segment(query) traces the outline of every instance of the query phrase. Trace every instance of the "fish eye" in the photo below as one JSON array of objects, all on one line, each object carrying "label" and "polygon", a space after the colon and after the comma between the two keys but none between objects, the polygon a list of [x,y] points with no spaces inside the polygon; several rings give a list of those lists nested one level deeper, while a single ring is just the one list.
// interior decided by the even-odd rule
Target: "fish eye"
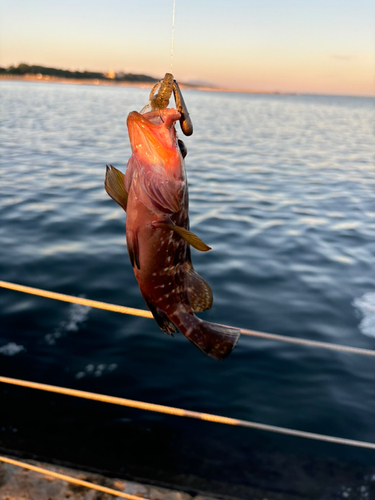
[{"label": "fish eye", "polygon": [[183,141],[179,139],[178,140],[178,145],[183,158],[185,158],[187,154],[187,149]]}]

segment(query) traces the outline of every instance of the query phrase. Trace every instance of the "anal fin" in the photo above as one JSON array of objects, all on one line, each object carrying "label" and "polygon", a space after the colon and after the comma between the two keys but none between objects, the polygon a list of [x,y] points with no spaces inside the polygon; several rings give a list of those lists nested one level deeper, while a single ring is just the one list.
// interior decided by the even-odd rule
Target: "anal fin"
[{"label": "anal fin", "polygon": [[179,332],[177,328],[174,324],[167,316],[167,315],[151,302],[148,298],[144,297],[144,299],[148,307],[161,330],[170,335]]},{"label": "anal fin", "polygon": [[105,189],[108,195],[121,206],[126,213],[128,194],[124,186],[124,174],[111,165],[110,166],[106,165]]},{"label": "anal fin", "polygon": [[201,312],[208,309],[212,307],[213,300],[213,296],[212,291],[210,287],[200,275],[195,271],[191,265],[189,265],[187,276],[187,288],[189,300],[191,306],[194,312]]}]

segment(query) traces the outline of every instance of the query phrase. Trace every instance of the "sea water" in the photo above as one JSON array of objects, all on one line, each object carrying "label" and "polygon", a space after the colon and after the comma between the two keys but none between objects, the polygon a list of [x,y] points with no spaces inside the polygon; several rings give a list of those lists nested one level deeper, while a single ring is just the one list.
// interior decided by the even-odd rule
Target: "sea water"
[{"label": "sea water", "polygon": [[[193,265],[213,289],[214,305],[200,317],[218,323],[326,342],[375,349],[375,241],[374,98],[297,95],[260,95],[189,91],[184,93],[194,126],[194,136],[184,139],[188,152],[186,163],[189,185],[191,229],[214,249],[206,255],[193,251]],[[204,356],[179,333],[173,338],[161,332],[154,321],[74,305],[0,289],[0,375],[13,377],[329,435],[375,442],[375,366],[372,358],[242,336],[233,354],[222,363]],[[104,191],[105,164],[111,164],[124,172],[130,152],[126,126],[126,114],[147,104],[149,89],[19,82],[1,82],[0,279],[49,290],[139,308],[145,308],[126,252],[125,213]],[[286,488],[285,470],[291,461],[339,459],[355,463],[374,463],[375,452],[165,416],[2,385],[0,389],[0,447],[17,453],[156,480],[190,477],[247,485],[261,483],[271,462],[274,476],[264,482]]]}]

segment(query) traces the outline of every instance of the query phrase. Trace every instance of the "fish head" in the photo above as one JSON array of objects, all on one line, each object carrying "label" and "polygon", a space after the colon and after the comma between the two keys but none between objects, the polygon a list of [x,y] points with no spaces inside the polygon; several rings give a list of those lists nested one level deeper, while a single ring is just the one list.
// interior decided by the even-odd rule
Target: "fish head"
[{"label": "fish head", "polygon": [[134,111],[129,114],[127,119],[127,123],[130,142],[133,155],[136,155],[143,164],[158,165],[168,169],[181,164],[182,158],[178,143],[174,123],[180,119],[181,114],[174,109],[164,109],[153,111],[143,114]]}]

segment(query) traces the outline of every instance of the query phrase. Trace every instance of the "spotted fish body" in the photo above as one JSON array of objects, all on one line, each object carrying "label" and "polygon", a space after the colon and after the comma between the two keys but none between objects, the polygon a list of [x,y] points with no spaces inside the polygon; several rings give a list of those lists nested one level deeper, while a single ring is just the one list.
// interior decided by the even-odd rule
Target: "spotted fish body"
[{"label": "spotted fish body", "polygon": [[141,115],[135,111],[129,114],[127,122],[132,152],[125,174],[122,195],[114,185],[115,169],[107,170],[106,188],[109,195],[122,205],[127,212],[126,233],[128,252],[140,290],[157,323],[164,332],[171,334],[179,330],[204,353],[215,359],[224,359],[236,345],[239,335],[239,330],[203,321],[195,316],[194,312],[200,312],[212,306],[212,293],[208,284],[194,271],[191,261],[190,245],[204,251],[211,249],[189,231],[188,194],[185,166],[178,144],[174,125],[182,115],[174,109],[162,109]]}]

